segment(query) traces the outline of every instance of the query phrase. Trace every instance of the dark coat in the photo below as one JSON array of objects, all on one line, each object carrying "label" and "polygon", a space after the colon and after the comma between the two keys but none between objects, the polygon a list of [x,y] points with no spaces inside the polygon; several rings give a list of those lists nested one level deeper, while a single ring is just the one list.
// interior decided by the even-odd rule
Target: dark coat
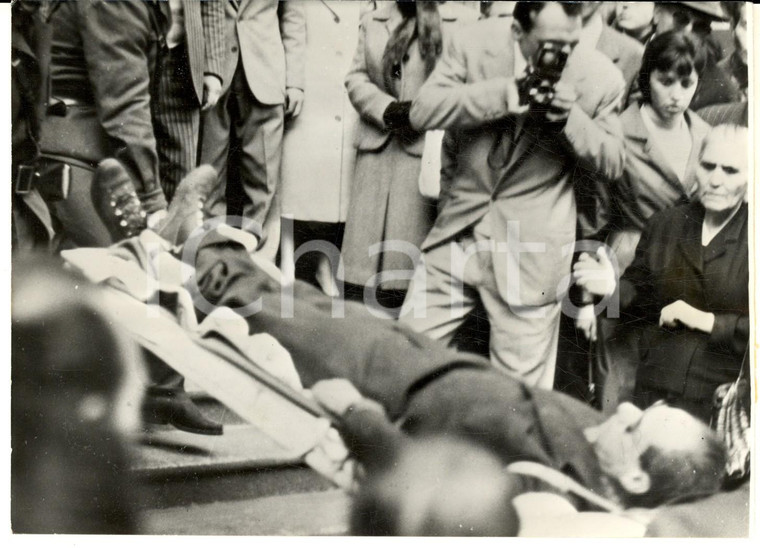
[{"label": "dark coat", "polygon": [[[621,278],[620,285],[621,310],[646,322],[641,345],[637,386],[654,388],[670,392],[692,401],[710,401],[717,385],[736,380],[749,337],[748,256],[748,209],[745,203],[729,223],[704,249],[700,243],[704,209],[700,203],[693,203],[662,212],[652,217],[640,240],[634,261]],[[700,310],[715,313],[715,322],[711,335],[685,328],[668,329],[657,326],[662,308],[680,299]]]}]

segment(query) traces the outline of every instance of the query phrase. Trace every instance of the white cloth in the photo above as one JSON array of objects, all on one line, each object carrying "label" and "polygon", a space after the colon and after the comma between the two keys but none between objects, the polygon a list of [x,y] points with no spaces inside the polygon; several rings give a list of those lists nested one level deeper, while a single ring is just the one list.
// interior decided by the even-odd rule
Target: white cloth
[{"label": "white cloth", "polygon": [[420,194],[426,198],[437,199],[440,193],[442,142],[445,134],[445,130],[431,130],[426,132],[424,147],[421,160],[421,169],[418,183]]}]

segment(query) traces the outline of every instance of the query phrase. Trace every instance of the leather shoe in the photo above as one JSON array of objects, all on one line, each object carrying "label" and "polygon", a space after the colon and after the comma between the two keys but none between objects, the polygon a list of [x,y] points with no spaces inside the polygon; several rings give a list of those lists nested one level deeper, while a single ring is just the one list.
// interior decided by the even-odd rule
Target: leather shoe
[{"label": "leather shoe", "polygon": [[95,172],[91,190],[91,194],[94,206],[104,224],[107,228],[114,242],[137,235],[146,227],[146,214],[138,197],[132,180],[122,164],[117,159],[107,158],[100,162]]},{"label": "leather shoe", "polygon": [[185,392],[170,394],[147,394],[143,404],[143,416],[145,423],[171,425],[180,430],[202,435],[223,435],[223,425],[206,418]]}]

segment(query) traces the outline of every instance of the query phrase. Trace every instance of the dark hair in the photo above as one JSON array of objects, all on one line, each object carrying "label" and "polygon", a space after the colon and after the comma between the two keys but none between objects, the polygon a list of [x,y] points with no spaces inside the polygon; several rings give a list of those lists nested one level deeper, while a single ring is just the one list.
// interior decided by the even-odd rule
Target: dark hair
[{"label": "dark hair", "polygon": [[724,12],[728,17],[730,21],[732,28],[735,28],[738,24],[741,18],[742,10],[745,6],[745,2],[741,1],[722,1],[720,3]]},{"label": "dark hair", "polygon": [[673,71],[680,77],[686,77],[694,71],[700,75],[704,66],[704,57],[700,55],[698,45],[692,36],[681,31],[668,31],[655,37],[648,45],[643,55],[642,64],[638,77],[638,81],[643,103],[651,103],[651,97],[650,76],[655,70],[663,72]]},{"label": "dark hair", "polygon": [[[515,6],[513,13],[513,17],[520,25],[524,32],[528,33],[533,29],[535,17],[542,11],[548,2],[518,1]],[[566,15],[573,17],[580,16],[583,4],[580,2],[558,2],[562,7]]]},{"label": "dark hair", "polygon": [[648,447],[639,457],[641,469],[650,476],[650,491],[640,495],[628,495],[627,506],[651,508],[667,503],[682,502],[710,495],[718,491],[721,487],[724,479],[727,455],[723,442],[704,424],[704,441],[697,449],[691,448],[684,450],[669,451],[655,446]]}]

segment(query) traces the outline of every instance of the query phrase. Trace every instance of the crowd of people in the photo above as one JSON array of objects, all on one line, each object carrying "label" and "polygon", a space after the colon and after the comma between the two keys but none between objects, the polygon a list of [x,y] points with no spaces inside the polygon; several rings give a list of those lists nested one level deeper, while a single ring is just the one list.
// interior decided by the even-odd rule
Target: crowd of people
[{"label": "crowd of people", "polygon": [[[262,309],[245,317],[250,333],[269,333],[289,352],[303,384],[332,415],[348,446],[366,471],[351,524],[355,534],[457,534],[454,519],[468,523],[466,534],[513,535],[522,529],[514,498],[537,487],[503,466],[527,460],[557,471],[619,508],[653,508],[746,492],[748,447],[736,448],[749,429],[729,432],[720,414],[731,404],[749,416],[748,84],[746,3],[742,2],[372,2],[245,0],[16,1],[12,6],[13,252],[24,276],[14,276],[13,432],[14,528],[20,531],[104,532],[136,531],[131,509],[117,506],[99,522],[36,521],[21,511],[40,497],[32,438],[56,444],[30,416],[50,417],[52,428],[82,429],[82,447],[112,428],[131,361],[145,367],[141,420],[204,435],[223,435],[223,426],[204,416],[185,393],[183,377],[152,354],[134,349],[98,321],[97,290],[78,298],[31,298],[33,280],[51,293],[81,281],[25,254],[50,255],[81,247],[108,247],[149,229],[178,249],[195,236],[195,277],[204,302],[239,310],[259,298]],[[279,265],[296,301],[292,316],[283,316],[283,288],[237,243],[214,231],[196,235],[213,220],[254,236],[256,257]],[[66,358],[89,365],[71,374],[46,345],[59,345],[64,315],[104,344]],[[442,479],[453,497],[408,498]],[[665,515],[646,518],[651,531],[674,533]],[[106,360],[117,373],[99,371],[92,351],[123,355]],[[703,529],[706,535],[734,534],[725,521]],[[116,443],[102,450],[122,466],[122,448]],[[570,498],[579,509],[599,508],[594,498]],[[732,39],[721,41],[713,26],[727,22]],[[331,313],[334,299],[345,300],[345,315]],[[71,406],[73,415],[55,416],[58,405]],[[111,473],[103,488],[120,483]]]}]

